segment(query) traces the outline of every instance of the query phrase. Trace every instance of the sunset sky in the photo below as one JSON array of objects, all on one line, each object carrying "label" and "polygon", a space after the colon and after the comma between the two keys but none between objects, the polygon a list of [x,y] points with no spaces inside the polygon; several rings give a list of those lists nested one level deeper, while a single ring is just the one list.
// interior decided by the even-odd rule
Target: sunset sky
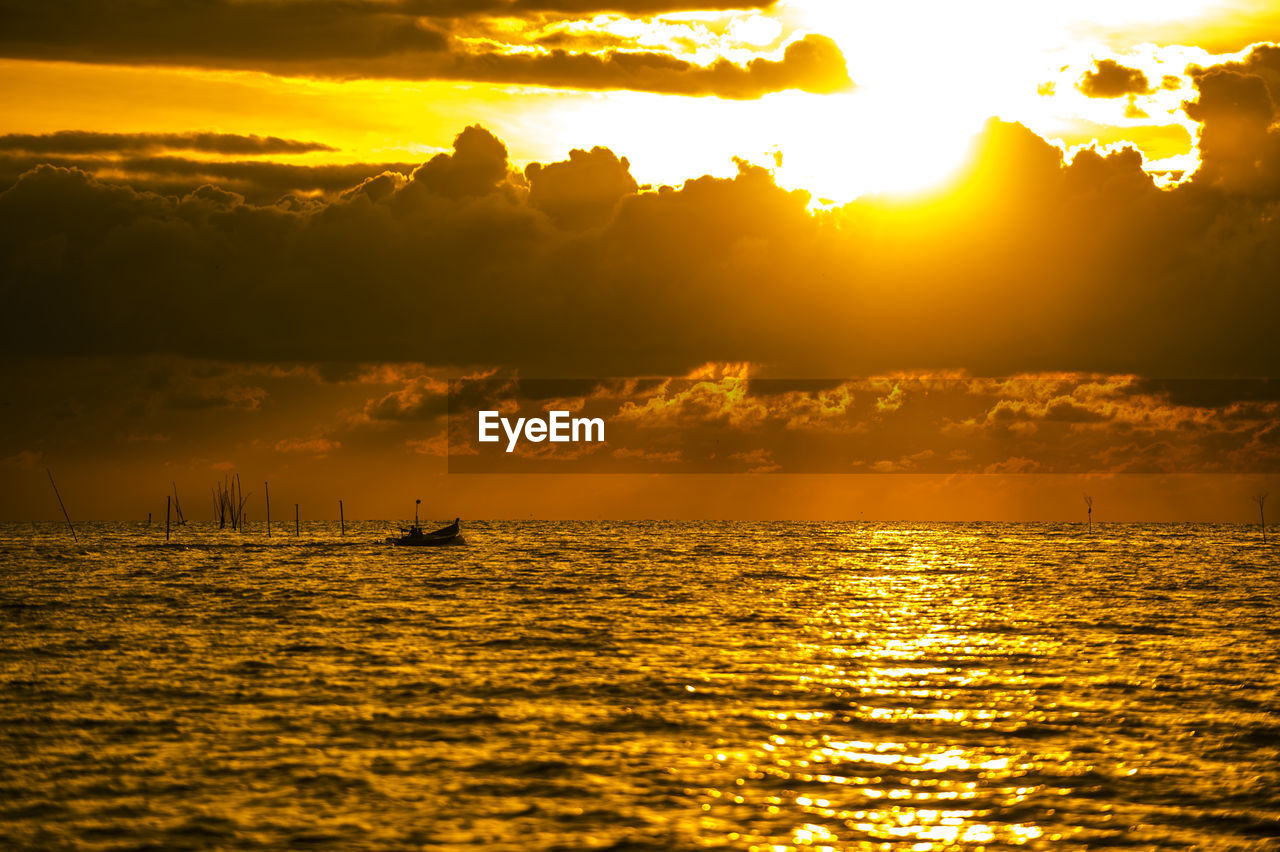
[{"label": "sunset sky", "polygon": [[[1083,491],[1096,495],[1098,519],[1256,520],[1251,494],[1280,487],[1280,44],[1280,2],[935,2],[595,0],[142,0],[0,4],[0,272],[3,289],[4,428],[0,435],[0,520],[57,518],[46,466],[80,518],[130,519],[161,511],[172,481],[202,510],[210,485],[232,471],[318,518],[333,516],[340,496],[359,518],[403,517],[419,496],[432,517],[1081,519]],[[517,376],[604,380],[561,402],[598,406],[618,431],[601,453],[528,472],[447,473],[449,380],[490,391]]]}]

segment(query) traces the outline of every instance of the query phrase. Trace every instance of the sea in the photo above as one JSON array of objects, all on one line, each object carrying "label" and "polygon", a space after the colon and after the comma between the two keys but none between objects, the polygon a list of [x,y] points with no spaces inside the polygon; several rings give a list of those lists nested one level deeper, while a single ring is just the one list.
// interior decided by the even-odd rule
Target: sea
[{"label": "sea", "polygon": [[424,849],[443,850],[1251,850],[1280,848],[1280,547],[1253,525],[820,523],[464,522],[465,548],[394,548],[383,543],[394,523],[315,523],[239,533],[202,523],[176,527],[167,546],[161,525],[78,524],[76,544],[64,525],[0,524],[0,850]]}]

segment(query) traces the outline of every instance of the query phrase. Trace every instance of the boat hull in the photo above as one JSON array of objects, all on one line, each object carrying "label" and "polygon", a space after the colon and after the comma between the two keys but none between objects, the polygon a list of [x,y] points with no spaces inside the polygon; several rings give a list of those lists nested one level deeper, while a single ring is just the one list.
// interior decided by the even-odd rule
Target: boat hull
[{"label": "boat hull", "polygon": [[416,547],[440,547],[466,545],[465,539],[459,534],[448,536],[435,537],[431,536],[406,536],[395,538],[389,537],[385,539],[385,543],[397,546]]}]

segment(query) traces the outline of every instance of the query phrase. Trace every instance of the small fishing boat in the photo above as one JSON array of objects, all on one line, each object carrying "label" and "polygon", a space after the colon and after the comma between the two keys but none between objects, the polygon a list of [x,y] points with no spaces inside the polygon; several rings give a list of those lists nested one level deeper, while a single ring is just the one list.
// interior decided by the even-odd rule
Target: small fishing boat
[{"label": "small fishing boat", "polygon": [[414,524],[408,528],[400,527],[401,537],[386,537],[385,543],[400,546],[440,546],[465,545],[466,543],[460,533],[460,519],[456,518],[453,523],[431,532],[424,532],[419,524],[418,517],[418,506],[422,502],[418,499],[415,503],[415,515]]},{"label": "small fishing boat", "polygon": [[459,521],[455,520],[452,524],[431,532],[424,532],[420,526],[416,525],[406,528],[401,528],[402,536],[386,538],[386,543],[401,546],[435,546],[466,545],[465,539],[461,536]]}]

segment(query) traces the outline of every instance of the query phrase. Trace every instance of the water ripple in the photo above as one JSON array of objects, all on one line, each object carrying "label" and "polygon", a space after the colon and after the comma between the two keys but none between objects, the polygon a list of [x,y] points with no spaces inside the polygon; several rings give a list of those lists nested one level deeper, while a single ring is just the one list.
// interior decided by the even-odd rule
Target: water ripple
[{"label": "water ripple", "polygon": [[0,849],[372,849],[615,850],[1258,849],[1280,849],[1280,561],[1243,526],[1108,525],[1088,536],[1076,525],[510,523],[470,525],[471,547],[422,552],[381,546],[385,524],[307,525],[303,537],[238,535],[189,524],[166,546],[162,532],[134,525],[86,525],[78,548],[54,525],[0,527]]}]

